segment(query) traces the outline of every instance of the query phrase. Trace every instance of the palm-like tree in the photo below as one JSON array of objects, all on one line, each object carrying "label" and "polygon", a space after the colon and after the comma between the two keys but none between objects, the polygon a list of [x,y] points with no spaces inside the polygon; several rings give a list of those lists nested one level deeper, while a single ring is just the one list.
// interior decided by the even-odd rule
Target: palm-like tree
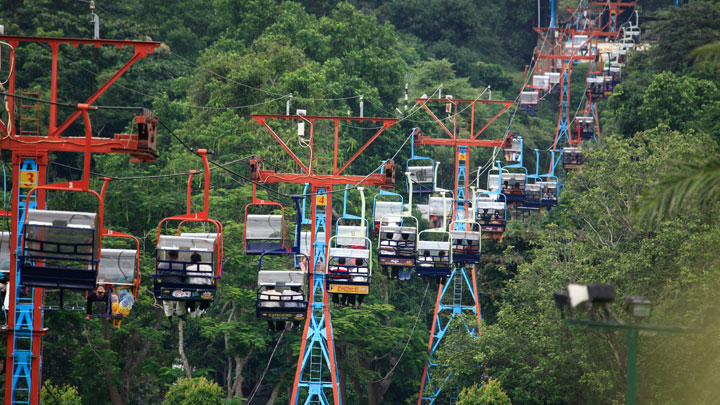
[{"label": "palm-like tree", "polygon": [[[706,161],[693,163],[677,162],[669,168],[669,174],[647,192],[643,197],[638,208],[637,213],[640,219],[652,224],[670,216],[680,213],[691,206],[700,209],[718,201],[720,194],[720,155]],[[694,65],[705,69],[712,68],[720,78],[720,41],[713,41],[694,49],[688,53],[688,59],[692,60]]]}]

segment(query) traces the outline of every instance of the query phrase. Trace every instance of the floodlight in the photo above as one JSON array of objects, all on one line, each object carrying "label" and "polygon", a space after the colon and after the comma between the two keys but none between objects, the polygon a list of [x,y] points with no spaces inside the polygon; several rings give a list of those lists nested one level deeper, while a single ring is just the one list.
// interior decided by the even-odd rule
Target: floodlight
[{"label": "floodlight", "polygon": [[650,316],[652,311],[652,305],[651,301],[643,297],[639,296],[629,296],[625,298],[625,309],[627,313],[635,318],[646,318]]}]

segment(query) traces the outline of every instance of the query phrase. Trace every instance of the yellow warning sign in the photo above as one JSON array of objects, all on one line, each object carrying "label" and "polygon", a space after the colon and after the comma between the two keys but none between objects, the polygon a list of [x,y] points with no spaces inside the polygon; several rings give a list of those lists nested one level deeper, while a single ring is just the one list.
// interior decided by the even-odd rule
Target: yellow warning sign
[{"label": "yellow warning sign", "polygon": [[365,294],[369,294],[369,286],[365,285],[354,285],[338,284],[334,284],[330,283],[328,287],[328,292],[333,293],[342,293]]},{"label": "yellow warning sign", "polygon": [[327,204],[327,196],[324,194],[320,195],[317,195],[316,198],[316,205],[319,207],[325,207]]},{"label": "yellow warning sign", "polygon": [[38,183],[37,181],[38,171],[20,171],[20,187],[23,188],[30,189],[36,187]]},{"label": "yellow warning sign", "polygon": [[458,155],[458,159],[461,161],[465,161],[467,159],[467,155],[466,152],[459,152]]}]

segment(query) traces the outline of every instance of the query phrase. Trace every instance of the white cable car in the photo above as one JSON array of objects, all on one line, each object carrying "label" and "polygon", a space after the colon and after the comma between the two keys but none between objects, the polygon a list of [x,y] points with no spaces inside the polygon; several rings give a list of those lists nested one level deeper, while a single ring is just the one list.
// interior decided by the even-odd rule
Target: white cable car
[{"label": "white cable car", "polygon": [[487,193],[480,193],[475,196],[475,204],[476,222],[480,225],[481,231],[495,239],[499,239],[505,231],[507,215],[506,209],[507,207],[505,195],[497,192],[491,192]]},{"label": "white cable car", "polygon": [[[307,274],[301,270],[266,270],[262,267],[269,267],[264,260],[264,253],[260,258],[258,275],[256,303],[256,316],[258,320],[279,321],[303,321],[306,317],[308,303],[307,294]],[[289,253],[278,253],[280,255]],[[307,255],[304,260],[307,262]]]},{"label": "white cable car", "polygon": [[160,235],[158,240],[156,256],[156,271],[154,275],[154,292],[157,299],[162,300],[188,301],[199,302],[211,302],[215,299],[217,279],[219,278],[218,269],[220,265],[221,244],[217,242],[217,234],[195,233],[185,233],[180,236]]},{"label": "white cable car", "polygon": [[558,205],[558,182],[557,178],[551,177],[546,179],[548,180],[537,182],[541,187],[541,196],[540,205],[546,207],[550,207]]},{"label": "white cable car", "polygon": [[451,234],[443,229],[430,229],[419,232],[418,236],[418,254],[416,266],[416,271],[419,276],[430,277],[449,277],[452,271],[452,265],[453,261],[451,243]]},{"label": "white cable car", "polygon": [[383,217],[380,222],[379,238],[378,243],[378,262],[380,266],[403,267],[414,267],[416,263],[417,247],[417,233],[418,223],[416,218],[406,213],[402,217],[402,222],[397,224],[395,215]]},{"label": "white cable car", "polygon": [[10,232],[0,232],[0,273],[4,279],[9,280],[10,264],[11,257],[10,254]]},{"label": "white cable car", "polygon": [[[428,211],[430,226],[436,228],[443,228],[453,219],[453,208],[454,198],[451,196],[447,197],[443,191],[441,196],[432,196],[429,198]],[[443,216],[445,219],[444,223],[442,220]]]},{"label": "white cable car", "polygon": [[96,285],[98,270],[98,246],[99,234],[97,213],[42,210],[30,209],[27,213],[23,230],[22,254],[20,258],[21,268],[21,285],[33,287],[88,290],[93,289]]},{"label": "white cable car", "polygon": [[545,74],[547,74],[549,78],[549,82],[551,86],[551,87],[560,84],[561,78],[561,73],[559,72],[549,72]]},{"label": "white cable car", "polygon": [[540,92],[541,96],[549,92],[550,88],[550,77],[546,74],[534,74],[532,81],[532,88]]},{"label": "white cable car", "polygon": [[[399,194],[388,192],[384,190],[382,190],[374,197],[373,212],[373,233],[377,235],[380,228],[380,222],[383,217],[387,217],[389,221],[394,221],[399,225],[401,222],[401,216],[404,208],[403,205],[403,197]],[[395,196],[400,199],[396,201],[386,201],[378,200],[378,196]]]},{"label": "white cable car", "polygon": [[539,91],[522,91],[520,97],[520,109],[528,115],[533,116],[538,112]]},{"label": "white cable car", "polygon": [[471,263],[479,263],[480,259],[481,235],[481,229],[479,224],[474,221],[454,221],[450,224],[452,243],[452,257],[453,263],[464,264]]},{"label": "white cable car", "polygon": [[563,146],[562,153],[562,162],[564,170],[571,170],[581,168],[583,161],[583,156],[582,149],[576,144],[567,144],[567,143]]},{"label": "white cable car", "polygon": [[[372,273],[372,261],[370,255],[372,244],[369,238],[363,237],[363,248],[339,247],[339,241],[349,236],[343,235],[335,235],[330,240],[326,263],[326,272],[327,276],[326,280],[328,292],[333,293],[368,294]],[[334,241],[337,246],[332,246]]]},{"label": "white cable car", "polygon": [[587,88],[593,98],[606,98],[605,90],[606,92],[605,80],[604,76],[600,75],[598,76],[588,77],[586,81],[587,85]]},{"label": "white cable car", "polygon": [[582,116],[576,116],[575,118],[576,130],[580,138],[586,140],[594,138],[594,120],[593,116],[589,115],[584,115]]},{"label": "white cable car", "polygon": [[506,161],[513,164],[521,162],[522,146],[522,141],[517,138],[512,138],[511,145],[509,148],[504,148],[504,157]]}]

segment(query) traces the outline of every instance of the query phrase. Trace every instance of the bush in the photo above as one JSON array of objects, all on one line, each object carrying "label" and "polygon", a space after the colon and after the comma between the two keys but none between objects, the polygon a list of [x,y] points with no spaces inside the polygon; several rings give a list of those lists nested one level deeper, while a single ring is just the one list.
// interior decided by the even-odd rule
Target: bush
[{"label": "bush", "polygon": [[503,390],[500,383],[496,380],[490,378],[486,383],[476,386],[464,388],[460,394],[459,398],[458,405],[485,405],[489,404],[498,405],[510,405],[511,401],[507,395]]}]

